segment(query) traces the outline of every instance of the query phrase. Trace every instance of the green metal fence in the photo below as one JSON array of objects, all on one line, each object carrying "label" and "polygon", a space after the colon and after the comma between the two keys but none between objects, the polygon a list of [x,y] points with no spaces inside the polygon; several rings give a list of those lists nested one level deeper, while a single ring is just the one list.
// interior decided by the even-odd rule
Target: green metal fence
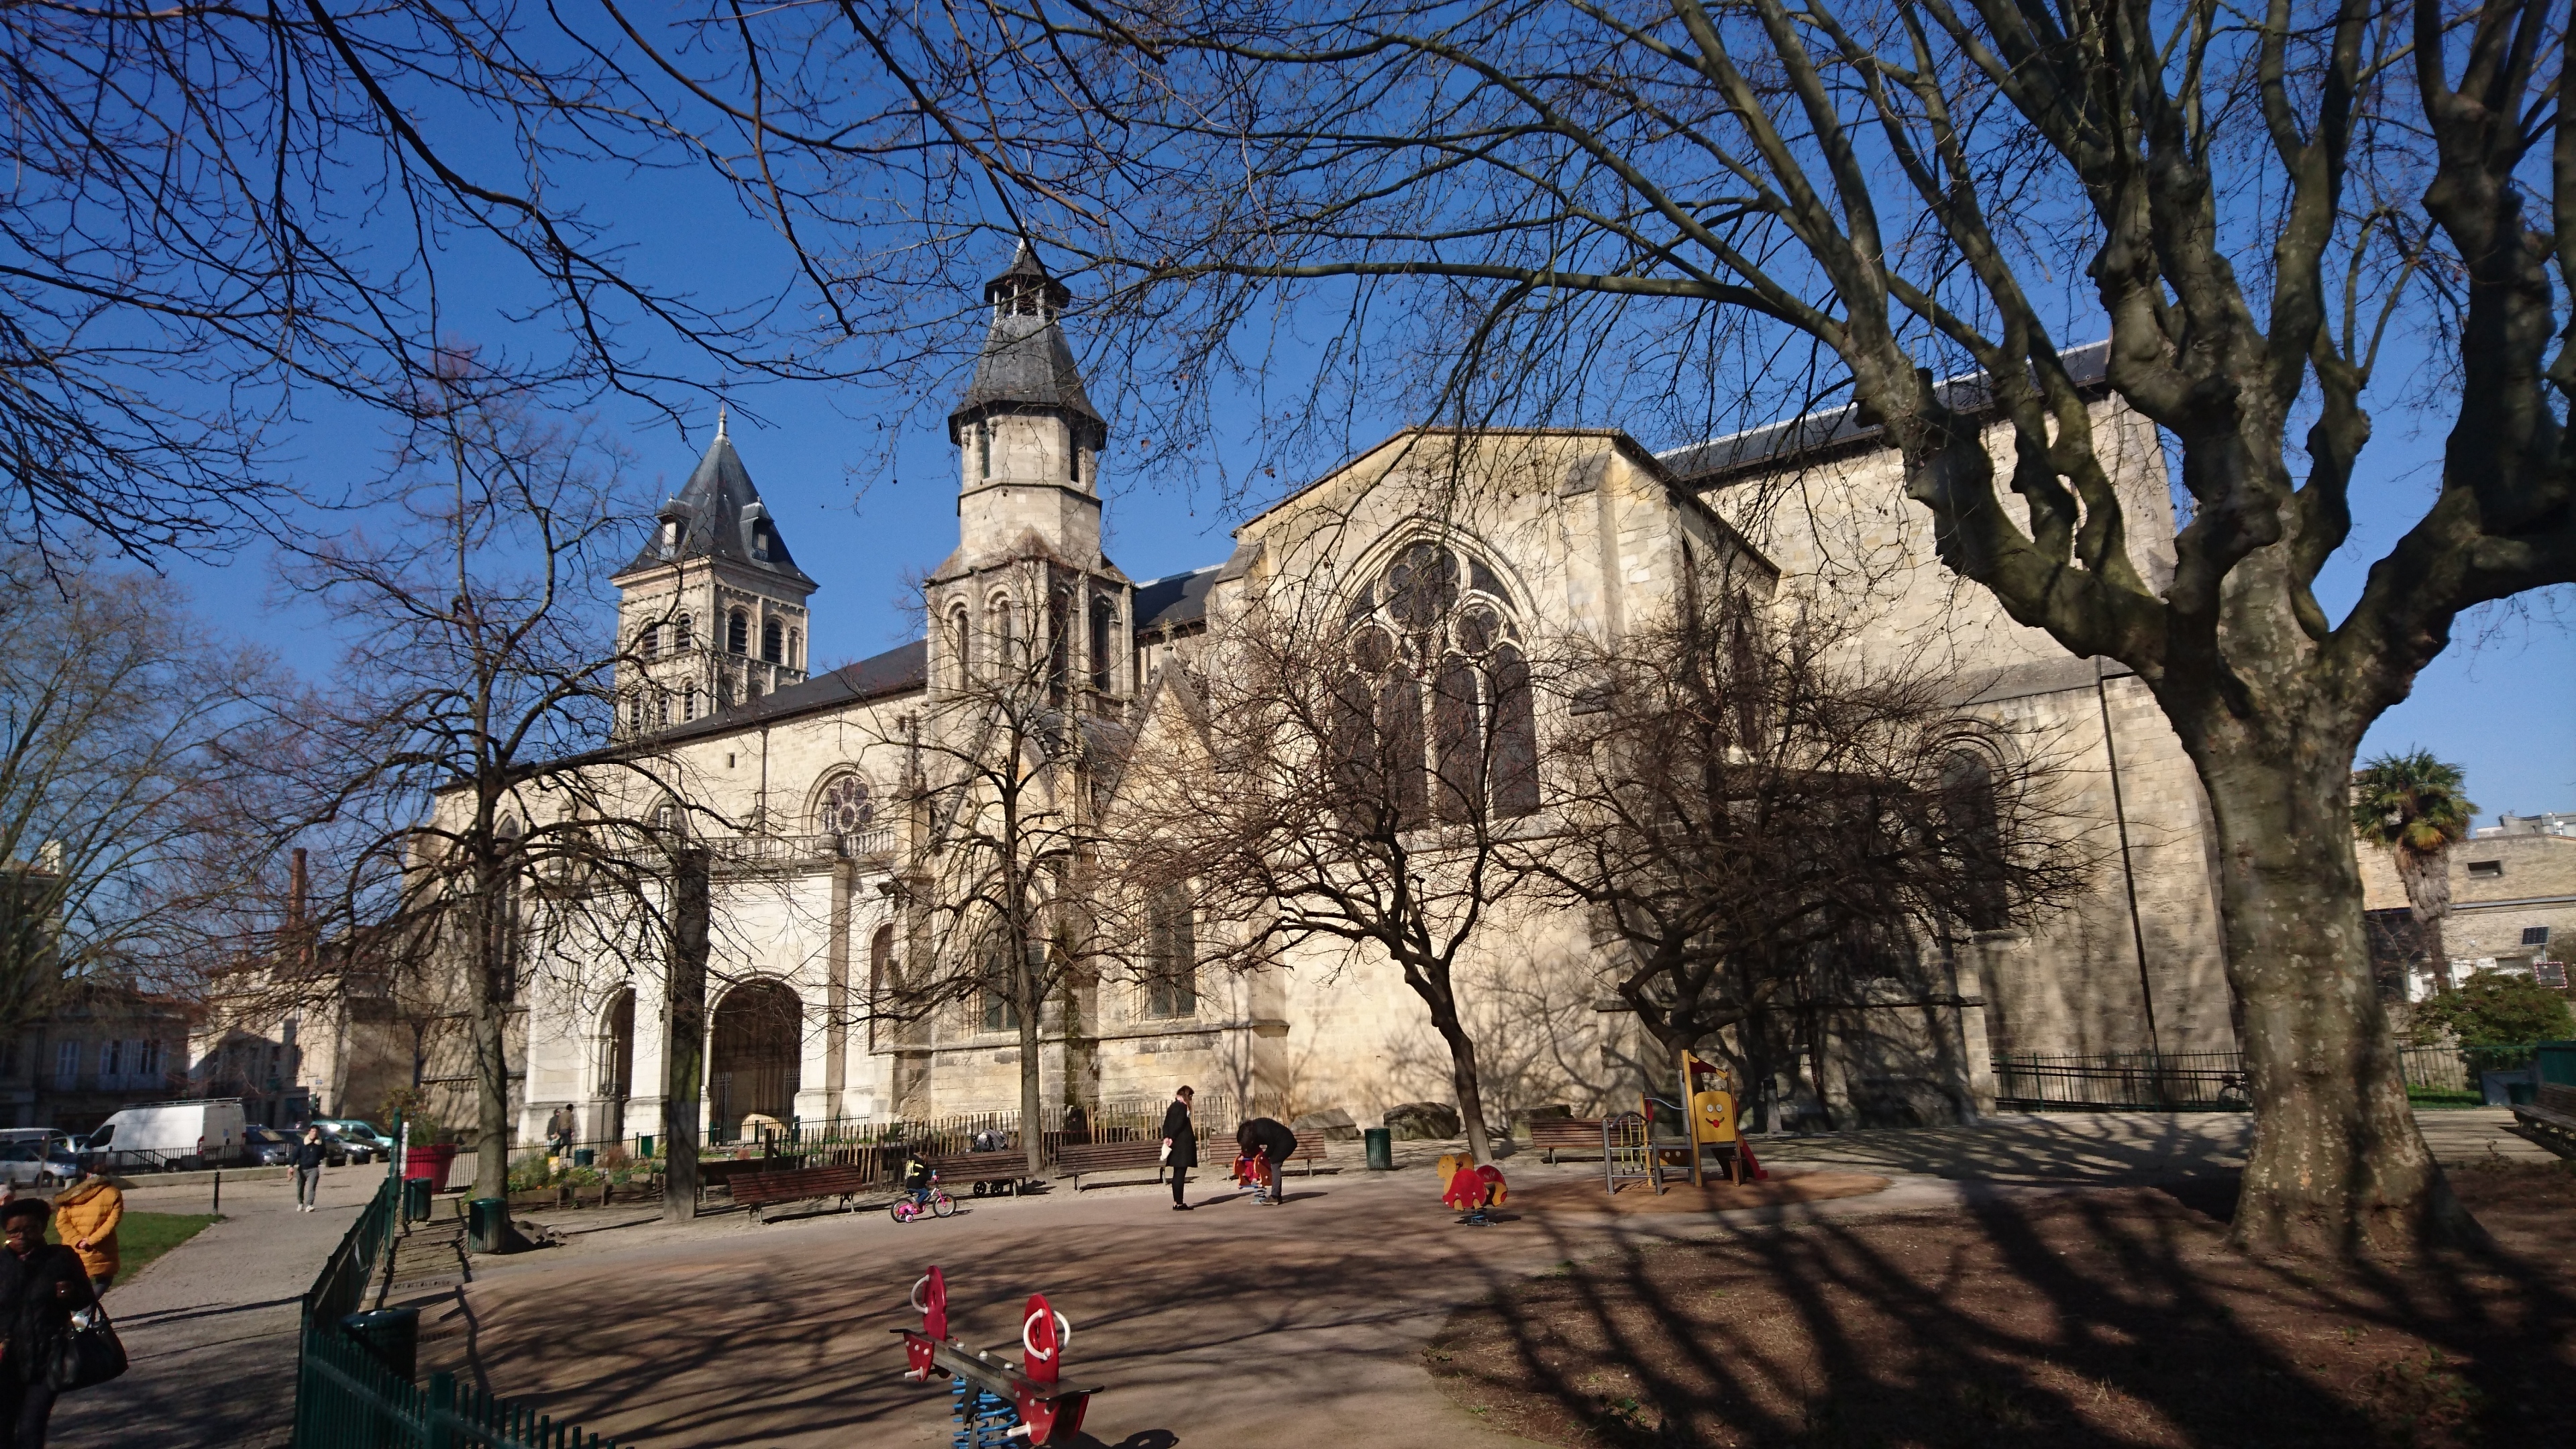
[{"label": "green metal fence", "polygon": [[453,1374],[432,1373],[425,1388],[407,1381],[343,1328],[343,1319],[364,1307],[395,1240],[400,1211],[400,1181],[390,1168],[380,1188],[329,1258],[304,1298],[292,1444],[298,1449],[618,1449],[613,1440],[555,1421],[523,1405],[456,1384]]}]

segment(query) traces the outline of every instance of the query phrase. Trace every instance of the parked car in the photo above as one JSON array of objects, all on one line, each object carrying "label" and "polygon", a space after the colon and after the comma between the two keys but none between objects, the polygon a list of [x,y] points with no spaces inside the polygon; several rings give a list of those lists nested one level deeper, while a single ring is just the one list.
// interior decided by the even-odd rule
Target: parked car
[{"label": "parked car", "polygon": [[176,1170],[225,1165],[240,1158],[246,1121],[239,1099],[206,1099],[135,1105],[121,1109],[74,1145],[80,1159],[114,1170],[153,1169]]},{"label": "parked car", "polygon": [[326,1160],[332,1165],[365,1164],[390,1156],[390,1148],[379,1139],[368,1124],[340,1119],[314,1119],[309,1125],[319,1128],[328,1154]]},{"label": "parked car", "polygon": [[15,1186],[56,1187],[78,1180],[82,1172],[78,1159],[66,1148],[52,1148],[43,1140],[22,1140],[13,1142],[0,1142],[0,1180]]},{"label": "parked car", "polygon": [[291,1135],[261,1124],[251,1123],[244,1127],[244,1140],[249,1160],[257,1166],[289,1165],[292,1161],[295,1143],[301,1133]]}]

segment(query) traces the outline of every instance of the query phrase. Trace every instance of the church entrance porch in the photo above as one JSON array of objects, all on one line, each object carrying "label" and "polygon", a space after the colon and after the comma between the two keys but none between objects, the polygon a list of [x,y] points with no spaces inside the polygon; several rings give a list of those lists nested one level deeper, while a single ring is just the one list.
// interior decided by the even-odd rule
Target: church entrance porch
[{"label": "church entrance porch", "polygon": [[793,989],[779,982],[760,981],[739,984],[727,992],[715,1008],[709,1064],[709,1140],[730,1141],[742,1135],[744,1119],[759,1115],[783,1124],[793,1121],[800,1078],[802,1005]]}]

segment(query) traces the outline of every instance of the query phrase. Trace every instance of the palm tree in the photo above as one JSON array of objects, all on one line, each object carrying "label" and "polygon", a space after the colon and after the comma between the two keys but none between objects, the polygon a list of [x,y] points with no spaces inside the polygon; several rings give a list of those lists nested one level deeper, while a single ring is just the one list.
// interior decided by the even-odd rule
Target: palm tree
[{"label": "palm tree", "polygon": [[2406,754],[2385,754],[2370,761],[2353,775],[2352,818],[2357,838],[2391,850],[2439,990],[2450,990],[2449,958],[2443,942],[2442,922],[2451,907],[2447,854],[2450,844],[2467,836],[2477,807],[2465,797],[2463,771],[2420,748]]}]

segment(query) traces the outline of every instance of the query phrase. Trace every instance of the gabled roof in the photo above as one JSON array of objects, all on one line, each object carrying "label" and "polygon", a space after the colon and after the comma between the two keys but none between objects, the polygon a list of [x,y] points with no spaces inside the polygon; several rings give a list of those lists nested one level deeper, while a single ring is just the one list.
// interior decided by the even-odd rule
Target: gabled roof
[{"label": "gabled roof", "polygon": [[1178,626],[1205,621],[1207,595],[1224,565],[1217,564],[1136,584],[1134,595],[1135,632],[1140,636]]},{"label": "gabled roof", "polygon": [[[1750,429],[1658,454],[1659,459],[1671,472],[1696,486],[1789,458],[1879,444],[1882,426],[1863,422],[1857,405],[1845,405]],[[1936,383],[1935,394],[1945,406],[1971,415],[1992,407],[1991,390],[1985,373],[1964,374]],[[2091,390],[2106,385],[2108,340],[2059,352],[2060,362],[2076,387]]]},{"label": "gabled roof", "polygon": [[1106,435],[1106,423],[1088,399],[1077,364],[1057,318],[1070,293],[1046,273],[1024,242],[1011,268],[987,284],[986,297],[993,305],[991,325],[970,386],[949,418],[951,442],[961,441],[966,427],[986,413],[1028,407],[1059,409],[1089,423],[1095,443]]},{"label": "gabled roof", "polygon": [[[677,545],[665,548],[660,524],[623,573],[687,559],[714,558],[773,574],[812,589],[816,584],[795,565],[775,518],[771,516],[720,422],[717,435],[681,491],[659,511],[658,520],[681,524]],[[766,522],[766,557],[753,556],[754,523]]]},{"label": "gabled roof", "polygon": [[885,652],[679,726],[652,731],[644,740],[655,747],[674,741],[722,735],[773,720],[910,692],[927,686],[927,640],[912,641]]}]

